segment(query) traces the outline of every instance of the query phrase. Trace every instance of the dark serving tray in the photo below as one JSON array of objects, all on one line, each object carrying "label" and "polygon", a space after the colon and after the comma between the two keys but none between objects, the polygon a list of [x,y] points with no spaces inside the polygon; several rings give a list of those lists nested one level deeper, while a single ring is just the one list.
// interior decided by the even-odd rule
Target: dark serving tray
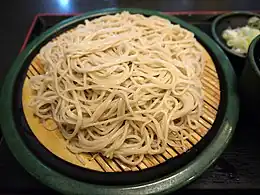
[{"label": "dark serving tray", "polygon": [[[260,155],[258,152],[259,133],[257,124],[245,115],[242,111],[233,139],[225,151],[212,167],[210,167],[201,177],[191,184],[185,187],[182,191],[189,191],[206,189],[209,190],[217,189],[221,190],[232,189],[260,189],[260,162]],[[14,194],[25,193],[35,194],[52,192],[52,190],[43,185],[27,173],[15,159],[10,152],[5,142],[1,140],[1,131],[0,134],[0,194],[10,193]],[[34,19],[21,50],[31,41],[38,36],[44,31],[55,24],[75,14],[68,15],[52,14],[38,14]],[[182,19],[190,23],[195,25],[211,36],[210,31],[211,23],[216,16],[223,12],[170,12],[167,14],[177,15]],[[238,61],[233,59],[229,56],[232,63],[235,64],[243,63],[243,61]]]}]

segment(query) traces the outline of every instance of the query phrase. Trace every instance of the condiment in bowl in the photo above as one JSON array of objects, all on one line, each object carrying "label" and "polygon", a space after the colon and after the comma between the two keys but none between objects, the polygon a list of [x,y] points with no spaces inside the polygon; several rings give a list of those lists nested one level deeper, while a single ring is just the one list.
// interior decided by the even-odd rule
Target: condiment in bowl
[{"label": "condiment in bowl", "polygon": [[260,34],[260,15],[250,12],[233,12],[225,14],[219,16],[213,21],[212,26],[212,34],[214,38],[221,47],[227,52],[238,57],[245,58],[247,55],[248,49],[250,44],[255,37]]}]

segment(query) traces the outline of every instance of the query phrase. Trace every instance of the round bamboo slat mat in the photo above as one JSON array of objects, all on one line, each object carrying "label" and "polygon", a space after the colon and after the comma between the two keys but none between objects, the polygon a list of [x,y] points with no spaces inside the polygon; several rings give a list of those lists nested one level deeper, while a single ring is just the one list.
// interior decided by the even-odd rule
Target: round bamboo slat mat
[{"label": "round bamboo slat mat", "polygon": [[[28,81],[33,75],[44,74],[42,65],[38,56],[35,57],[31,63],[27,72],[27,76],[24,83],[22,95],[22,102],[25,116],[28,124],[33,133],[43,146],[47,148],[49,151],[62,159],[75,165],[94,170],[104,172],[136,171],[152,167],[164,162],[168,159],[176,157],[192,147],[201,140],[212,126],[215,120],[220,100],[220,88],[218,76],[214,63],[207,51],[203,48],[206,64],[202,77],[202,82],[204,94],[203,114],[199,120],[201,127],[189,135],[185,130],[183,134],[188,137],[185,141],[186,148],[176,148],[168,146],[165,152],[159,155],[146,155],[143,161],[137,166],[129,166],[124,164],[117,159],[110,160],[99,154],[81,154],[77,157],[66,149],[66,144],[65,140],[59,131],[47,131],[40,122],[39,118],[35,117],[32,110],[28,105],[32,92],[28,85]],[[52,121],[48,121],[48,125],[51,125]]]}]

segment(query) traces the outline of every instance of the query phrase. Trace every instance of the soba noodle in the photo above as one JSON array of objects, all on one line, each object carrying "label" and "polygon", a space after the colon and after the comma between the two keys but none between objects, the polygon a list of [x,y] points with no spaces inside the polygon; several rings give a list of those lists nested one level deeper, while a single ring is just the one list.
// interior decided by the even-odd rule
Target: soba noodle
[{"label": "soba noodle", "polygon": [[123,12],[119,14],[103,16],[79,25],[74,29],[63,34],[47,44],[42,48],[39,55],[45,70],[45,74],[35,76],[30,79],[30,85],[34,92],[30,105],[35,113],[44,123],[51,118],[58,125],[48,130],[59,130],[67,141],[67,148],[74,154],[87,153],[100,153],[108,158],[116,158],[129,165],[136,165],[140,163],[146,154],[158,154],[163,153],[168,145],[181,148],[185,147],[184,141],[186,138],[183,132],[191,132],[199,127],[198,120],[202,113],[203,96],[200,78],[204,67],[204,63],[201,49],[193,34],[177,25],[173,25],[169,21],[156,16],[146,17],[142,15]]}]

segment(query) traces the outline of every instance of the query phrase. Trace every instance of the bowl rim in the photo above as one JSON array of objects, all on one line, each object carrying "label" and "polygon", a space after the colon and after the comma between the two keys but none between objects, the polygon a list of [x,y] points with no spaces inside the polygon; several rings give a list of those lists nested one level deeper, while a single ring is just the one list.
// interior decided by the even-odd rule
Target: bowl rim
[{"label": "bowl rim", "polygon": [[216,17],[213,21],[211,27],[211,32],[213,37],[218,44],[227,52],[235,56],[242,58],[246,58],[247,54],[240,54],[233,51],[224,43],[222,42],[216,32],[216,27],[220,21],[228,17],[232,16],[241,15],[254,16],[258,16],[260,19],[260,14],[248,11],[232,11],[234,12],[230,12],[222,14]]},{"label": "bowl rim", "polygon": [[258,35],[258,36],[254,38],[249,47],[248,55],[248,59],[250,64],[254,70],[257,74],[259,77],[260,75],[260,70],[258,66],[257,67],[257,62],[255,61],[254,50],[255,52],[255,47],[258,42],[260,42],[260,35]]},{"label": "bowl rim", "polygon": [[[6,142],[15,157],[26,170],[32,175],[46,185],[64,194],[86,194],[86,192],[97,194],[136,194],[164,193],[176,190],[191,182],[205,171],[220,155],[224,150],[229,142],[234,132],[238,120],[239,106],[239,102],[236,89],[236,76],[230,62],[221,48],[206,34],[194,26],[187,23],[176,17],[166,15],[156,11],[133,8],[110,8],[99,10],[91,11],[84,14],[70,18],[61,22],[50,28],[29,44],[18,56],[7,74],[2,87],[0,104],[3,111],[0,114],[0,122]],[[177,171],[172,173],[163,178],[145,183],[141,183],[137,185],[119,186],[108,186],[86,183],[72,179],[48,167],[40,161],[37,158],[26,146],[23,142],[22,138],[17,133],[13,118],[12,107],[14,87],[15,80],[26,59],[34,49],[48,37],[59,30],[79,21],[83,21],[87,17],[118,13],[124,11],[128,11],[133,14],[154,15],[167,19],[172,22],[178,24],[192,32],[214,53],[224,76],[227,92],[227,98],[226,111],[217,134],[210,144],[192,161]]]}]

